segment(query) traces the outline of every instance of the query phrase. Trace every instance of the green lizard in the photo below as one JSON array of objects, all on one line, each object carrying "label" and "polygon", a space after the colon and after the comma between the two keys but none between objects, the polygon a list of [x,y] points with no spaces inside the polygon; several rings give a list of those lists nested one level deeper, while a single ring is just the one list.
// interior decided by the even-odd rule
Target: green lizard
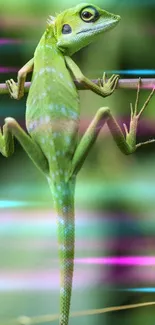
[{"label": "green lizard", "polygon": [[[50,17],[47,28],[40,41],[35,51],[34,56],[18,73],[18,80],[17,85],[12,79],[7,81],[7,85],[11,96],[16,99],[20,99],[24,94],[24,85],[27,73],[33,71],[32,81],[27,101],[26,116],[26,124],[29,135],[25,133],[14,119],[9,117],[5,119],[5,124],[0,135],[0,150],[3,155],[7,157],[13,153],[14,149],[14,142],[13,137],[15,136],[35,164],[45,175],[49,183],[53,196],[55,208],[57,212],[58,238],[59,248],[61,284],[60,293],[60,325],[67,325],[69,317],[74,263],[74,195],[76,176],[82,166],[85,159],[89,151],[96,139],[101,129],[106,122],[117,145],[123,153],[128,155],[135,151],[140,144],[136,145],[136,133],[138,120],[153,94],[152,92],[139,113],[137,111],[140,83],[138,88],[136,104],[134,110],[132,107],[130,126],[128,131],[125,124],[126,138],[123,134],[117,123],[113,117],[109,108],[100,108],[97,112],[94,119],[78,144],[79,113],[79,96],[73,80],[75,78],[89,89],[103,97],[109,96],[115,90],[119,76],[114,74],[106,83],[105,75],[99,81],[97,85],[84,76],[77,65],[71,60],[71,55],[95,40],[97,36],[116,26],[120,19],[119,16],[109,13],[101,9],[94,5],[82,3],[57,15],[56,17]],[[146,143],[148,143],[155,140],[151,140]]]}]

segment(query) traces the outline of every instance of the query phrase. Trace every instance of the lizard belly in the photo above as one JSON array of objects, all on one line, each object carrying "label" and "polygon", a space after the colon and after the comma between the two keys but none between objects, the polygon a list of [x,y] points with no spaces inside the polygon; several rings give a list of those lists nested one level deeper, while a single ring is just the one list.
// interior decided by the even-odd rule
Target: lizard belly
[{"label": "lizard belly", "polygon": [[[26,117],[26,125],[28,131],[37,144],[38,143],[47,159],[51,170],[60,169],[64,174],[64,169],[68,171],[69,167],[68,164],[71,164],[71,160],[77,145],[77,139],[79,123],[79,97],[77,91],[71,78],[67,81],[63,81],[60,74],[55,76],[53,75],[52,71],[48,71],[44,67],[44,77],[41,77],[41,73],[34,75],[27,102]],[[43,71],[43,69],[39,71]]]}]

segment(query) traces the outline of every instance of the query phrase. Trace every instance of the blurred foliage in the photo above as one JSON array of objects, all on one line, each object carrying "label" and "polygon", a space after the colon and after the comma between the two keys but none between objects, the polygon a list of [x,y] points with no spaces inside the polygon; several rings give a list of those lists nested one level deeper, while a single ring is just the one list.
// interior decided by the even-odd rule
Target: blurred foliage
[{"label": "blurred foliage", "polygon": [[[95,213],[100,210],[101,218],[105,219],[105,212],[111,215],[111,223],[103,223],[101,229],[103,238],[101,255],[105,253],[104,242],[107,233],[118,242],[129,236],[133,241],[137,238],[147,239],[155,234],[154,219],[155,207],[154,203],[155,195],[155,175],[154,171],[155,159],[154,144],[141,148],[132,156],[123,156],[116,146],[106,126],[101,133],[96,144],[91,151],[78,178],[76,194],[77,218],[79,209],[91,210]],[[91,78],[101,77],[105,70],[155,69],[154,54],[154,40],[155,30],[154,17],[155,3],[151,1],[140,1],[114,0],[94,1],[90,2],[98,5],[111,12],[121,15],[122,19],[116,29],[100,37],[98,41],[73,56],[75,60],[86,75]],[[25,0],[0,0],[0,38],[12,38],[23,41],[19,44],[0,46],[0,66],[15,67],[20,68],[32,57],[35,48],[46,26],[47,17],[54,14],[77,3],[77,1]],[[52,207],[52,201],[49,189],[43,177],[32,164],[16,140],[15,153],[9,160],[0,156],[1,185],[0,190],[0,196],[2,200],[26,201],[28,205],[34,202],[42,202],[42,208]],[[40,293],[32,292],[8,293],[0,292],[1,318],[7,318],[16,316],[20,314],[33,315],[40,313],[55,313],[58,308],[58,291],[55,301],[55,293],[50,296],[49,292]],[[129,123],[129,103],[135,101],[135,91],[123,90],[117,90],[111,97],[103,99],[88,91],[80,92],[81,102],[81,129],[85,129],[99,107],[108,105],[122,126],[122,121]],[[104,289],[104,283],[97,286],[92,284],[87,291],[80,291],[73,295],[73,306],[78,309],[98,308],[106,306],[140,302],[154,300],[154,294],[120,293],[114,290],[120,283],[113,284],[109,292]],[[89,324],[103,324],[110,325],[114,323],[119,324],[145,324],[154,325],[155,308],[147,307],[141,310],[126,311],[89,318]],[[1,126],[6,115],[15,117],[24,128],[24,123],[26,97],[18,103],[5,96],[0,96],[0,113]],[[138,142],[155,137],[155,120],[154,116],[155,95],[144,114],[138,129]],[[16,250],[10,247],[10,253],[3,256],[3,248],[1,251],[1,265],[6,268],[11,257],[10,269],[19,266],[21,258]],[[107,251],[111,255],[122,255],[143,254],[143,246],[140,254],[136,248],[131,250],[130,245],[126,251],[122,244],[122,249]],[[16,73],[0,74],[0,83],[10,78],[16,79]],[[32,267],[34,261],[30,261],[33,256],[25,256],[25,267]],[[44,267],[44,258],[45,250],[43,254],[37,253],[36,257]],[[121,267],[111,268],[107,271],[115,275],[115,272],[123,272]],[[141,104],[143,103],[149,91],[141,91]],[[146,255],[153,252],[153,244],[144,249]],[[80,319],[81,324],[88,324],[88,319]],[[148,286],[147,281],[140,283],[143,287]],[[99,228],[94,235],[98,239]],[[0,242],[2,248],[3,246],[3,237]],[[21,257],[25,251],[21,249]],[[78,324],[78,320],[74,320],[74,324]],[[21,219],[24,210],[21,209]],[[84,235],[87,240],[87,230]],[[87,226],[94,230],[92,225]],[[3,217],[3,209],[0,216]],[[99,273],[103,271],[102,266]],[[128,272],[133,272],[129,268]],[[53,298],[55,303],[51,303]]]}]

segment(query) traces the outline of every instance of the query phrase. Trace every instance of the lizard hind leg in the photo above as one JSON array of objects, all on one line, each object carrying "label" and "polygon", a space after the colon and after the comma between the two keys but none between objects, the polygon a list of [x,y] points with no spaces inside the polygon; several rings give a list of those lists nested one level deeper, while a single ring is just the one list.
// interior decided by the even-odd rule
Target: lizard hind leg
[{"label": "lizard hind leg", "polygon": [[3,127],[3,133],[0,128],[0,151],[4,157],[8,157],[12,155],[14,152],[14,143],[13,136],[9,130],[7,126],[7,125],[6,123]]},{"label": "lizard hind leg", "polygon": [[97,112],[93,120],[86,131],[79,144],[77,148],[73,157],[71,170],[70,177],[77,174],[82,166],[92,146],[96,140],[100,131],[106,122],[115,142],[123,154],[127,155],[132,154],[139,146],[150,143],[155,141],[154,139],[144,142],[145,143],[136,144],[136,137],[138,122],[141,115],[148,104],[154,93],[155,89],[153,89],[138,114],[137,109],[139,100],[140,80],[139,80],[135,105],[134,110],[131,104],[131,117],[129,131],[124,123],[125,133],[125,137],[122,131],[117,122],[113,116],[110,109],[107,107],[101,107]]},{"label": "lizard hind leg", "polygon": [[5,124],[3,127],[3,135],[1,131],[0,134],[0,151],[5,157],[9,157],[14,151],[14,141],[13,137],[15,136],[18,140],[31,159],[34,163],[40,170],[46,174],[50,173],[49,172],[48,163],[42,152],[40,148],[31,138],[20,126],[15,119],[9,117],[5,119]]}]

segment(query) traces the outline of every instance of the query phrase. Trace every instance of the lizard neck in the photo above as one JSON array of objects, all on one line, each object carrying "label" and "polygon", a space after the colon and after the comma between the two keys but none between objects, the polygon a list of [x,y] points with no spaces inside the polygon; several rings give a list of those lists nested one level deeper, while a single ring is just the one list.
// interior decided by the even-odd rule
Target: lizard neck
[{"label": "lizard neck", "polygon": [[[57,46],[57,40],[56,40],[53,27],[49,26],[51,27],[48,27],[42,36],[36,48],[34,55],[35,58],[39,56],[38,55],[40,56],[40,53],[42,53],[40,58],[43,63],[44,61],[44,53],[47,54],[48,52],[51,53],[51,59],[57,58],[59,55],[63,57],[63,53],[61,52]],[[52,49],[52,53],[51,51]],[[41,49],[41,52],[40,51]],[[47,66],[47,63],[46,64]]]}]

